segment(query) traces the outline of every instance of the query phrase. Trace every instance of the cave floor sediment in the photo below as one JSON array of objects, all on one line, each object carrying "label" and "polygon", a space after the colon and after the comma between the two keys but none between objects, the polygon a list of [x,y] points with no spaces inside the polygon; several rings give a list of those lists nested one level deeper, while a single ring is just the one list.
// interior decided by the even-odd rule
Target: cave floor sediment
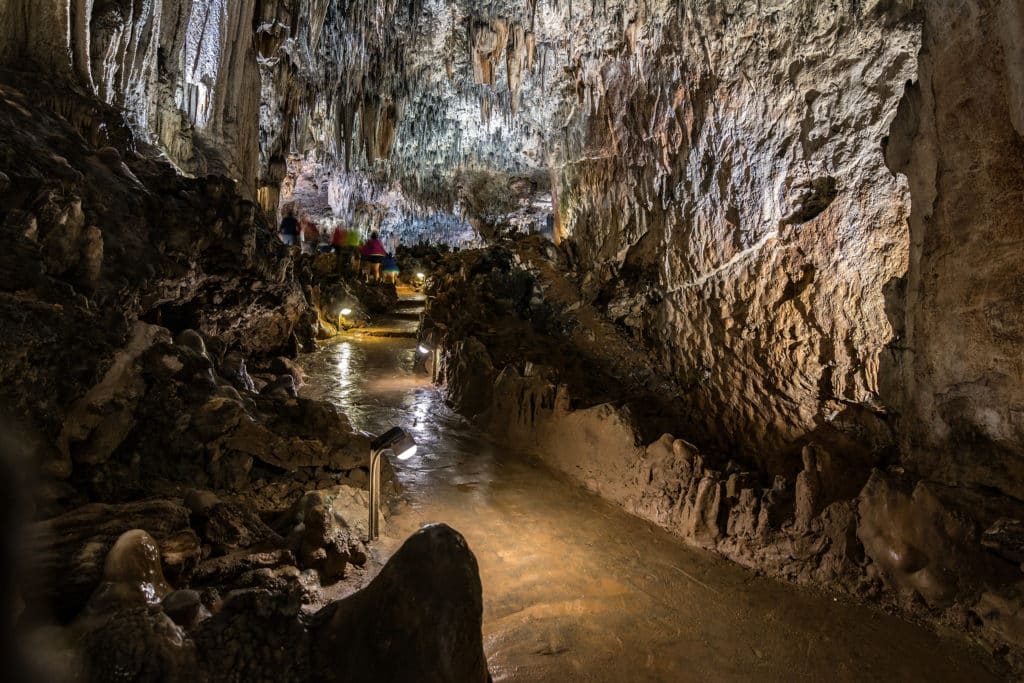
[{"label": "cave floor sediment", "polygon": [[[428,378],[414,373],[414,339],[355,333],[303,358],[309,396],[330,400],[343,410],[356,428],[377,434],[393,424],[410,430],[419,444],[418,454],[407,462],[393,462],[404,496],[387,523],[373,553],[383,562],[420,525],[442,521],[462,532],[479,561],[484,596],[483,632],[486,652],[494,681],[877,681],[882,680],[999,681],[980,653],[961,641],[842,598],[761,577],[708,552],[686,546],[670,534],[574,486],[533,459],[488,436],[448,409]],[[389,327],[386,319],[374,321],[374,331]],[[408,323],[395,319],[396,328]]]}]

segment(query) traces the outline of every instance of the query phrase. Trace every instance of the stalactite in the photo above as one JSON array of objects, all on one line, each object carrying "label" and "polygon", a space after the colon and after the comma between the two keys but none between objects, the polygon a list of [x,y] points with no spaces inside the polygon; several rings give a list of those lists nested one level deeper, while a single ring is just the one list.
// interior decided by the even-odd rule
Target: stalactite
[{"label": "stalactite", "polygon": [[362,145],[369,165],[373,165],[377,158],[378,140],[377,142],[380,108],[380,100],[377,94],[366,94],[362,100],[359,119],[359,126],[362,138]]},{"label": "stalactite", "polygon": [[526,51],[526,68],[530,73],[534,73],[536,64],[536,34],[531,30],[525,33],[524,39]]},{"label": "stalactite", "polygon": [[510,42],[508,47],[506,65],[509,90],[511,94],[511,115],[517,114],[520,106],[520,90],[522,86],[523,70],[526,59],[527,49],[524,30],[521,24],[515,23],[510,30]]},{"label": "stalactite", "polygon": [[336,105],[340,121],[339,130],[340,128],[342,139],[342,146],[339,148],[344,150],[344,167],[346,171],[351,171],[352,147],[355,122],[356,107],[354,103],[350,102],[342,102]]},{"label": "stalactite", "polygon": [[402,104],[389,101],[381,108],[378,127],[378,143],[377,156],[384,159],[389,159],[394,148],[397,124],[400,119]]}]

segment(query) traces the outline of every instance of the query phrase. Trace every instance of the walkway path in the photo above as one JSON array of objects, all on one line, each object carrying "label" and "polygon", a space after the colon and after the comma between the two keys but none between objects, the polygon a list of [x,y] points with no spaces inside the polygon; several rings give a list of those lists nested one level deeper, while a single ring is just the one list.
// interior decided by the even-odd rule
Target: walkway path
[{"label": "walkway path", "polygon": [[[861,605],[759,577],[713,555],[686,546],[659,529],[558,478],[539,463],[488,438],[445,407],[438,391],[413,372],[415,339],[364,334],[352,336],[304,359],[309,383],[306,393],[331,400],[347,413],[357,428],[376,433],[395,423],[411,430],[421,447],[410,461],[395,464],[407,501],[389,521],[377,550],[385,557],[422,523],[444,521],[463,533],[478,558],[483,583],[485,648],[495,681],[604,681],[620,683],[651,681],[996,681],[976,652],[956,641]],[[407,329],[408,317],[380,320],[375,328]]]}]

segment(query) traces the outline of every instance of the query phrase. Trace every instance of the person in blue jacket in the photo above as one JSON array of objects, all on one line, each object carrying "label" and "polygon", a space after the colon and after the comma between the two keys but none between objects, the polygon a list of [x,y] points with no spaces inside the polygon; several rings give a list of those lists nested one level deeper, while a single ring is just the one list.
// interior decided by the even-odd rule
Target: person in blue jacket
[{"label": "person in blue jacket", "polygon": [[393,284],[397,284],[397,279],[400,272],[400,269],[394,257],[390,252],[385,257],[381,265],[381,267],[385,281],[389,281]]}]

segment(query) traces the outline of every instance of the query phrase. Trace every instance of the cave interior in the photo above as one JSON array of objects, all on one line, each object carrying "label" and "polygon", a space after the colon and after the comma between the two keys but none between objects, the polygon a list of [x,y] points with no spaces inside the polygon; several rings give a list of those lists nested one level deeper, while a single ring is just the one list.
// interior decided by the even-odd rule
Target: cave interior
[{"label": "cave interior", "polygon": [[[0,0],[0,452],[3,651],[13,681],[333,681],[1018,680],[1024,664],[1024,3],[1011,0]],[[389,256],[377,278],[371,244],[378,236]]]}]

